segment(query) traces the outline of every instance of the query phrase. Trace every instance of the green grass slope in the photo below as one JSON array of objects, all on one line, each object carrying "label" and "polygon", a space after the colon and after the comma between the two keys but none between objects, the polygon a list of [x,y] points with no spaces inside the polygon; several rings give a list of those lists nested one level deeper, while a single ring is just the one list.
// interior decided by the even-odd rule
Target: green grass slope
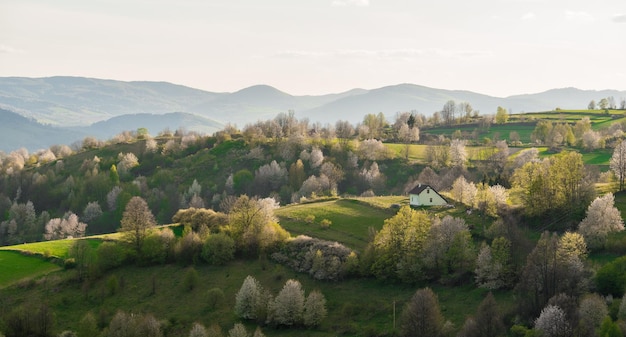
[{"label": "green grass slope", "polygon": [[0,252],[0,289],[11,285],[23,279],[36,277],[62,269],[57,265],[37,257],[24,255],[19,252],[5,250]]},{"label": "green grass slope", "polygon": [[[384,220],[396,214],[394,210],[377,208],[355,199],[338,199],[311,203],[288,205],[277,210],[276,213],[280,220],[281,225],[294,236],[302,234],[327,240],[340,242],[355,250],[362,252],[367,244],[368,240],[368,228],[372,227],[377,230],[381,230]],[[319,224],[325,218],[332,222],[329,228],[325,229]],[[316,216],[314,222],[308,224],[305,220],[308,215]]]}]

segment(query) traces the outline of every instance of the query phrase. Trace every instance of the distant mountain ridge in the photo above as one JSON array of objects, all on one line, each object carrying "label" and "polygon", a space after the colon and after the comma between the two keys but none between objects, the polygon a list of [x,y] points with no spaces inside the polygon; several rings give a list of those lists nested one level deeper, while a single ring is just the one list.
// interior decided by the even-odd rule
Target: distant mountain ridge
[{"label": "distant mountain ridge", "polygon": [[[122,131],[150,126],[149,131],[154,134],[163,130],[156,128],[185,129],[195,131],[213,132],[229,122],[240,126],[272,118],[278,113],[293,110],[298,118],[307,118],[312,122],[329,123],[333,124],[338,120],[347,120],[353,123],[360,122],[365,114],[383,112],[391,121],[397,112],[416,111],[428,116],[441,109],[447,101],[468,102],[483,114],[494,114],[499,105],[515,113],[522,112],[548,111],[559,107],[565,109],[585,109],[590,101],[613,96],[618,103],[626,95],[626,91],[608,90],[596,91],[571,88],[553,89],[541,93],[517,95],[501,98],[468,91],[437,89],[408,83],[388,86],[371,90],[355,89],[337,94],[294,96],[267,85],[256,85],[231,93],[210,92],[165,82],[150,82],[146,81],[130,82],[90,78],[60,77],[42,78],[0,77],[0,108],[26,117],[29,122],[37,121],[40,125],[35,128],[50,137],[49,141],[44,136],[41,143],[50,145],[68,137],[76,141],[85,135],[95,135],[107,138]],[[4,123],[0,125],[0,149],[6,150],[9,143],[13,145],[20,140],[7,139],[9,133],[15,136],[18,129]],[[63,128],[70,128],[72,134],[64,136],[55,135]]]}]

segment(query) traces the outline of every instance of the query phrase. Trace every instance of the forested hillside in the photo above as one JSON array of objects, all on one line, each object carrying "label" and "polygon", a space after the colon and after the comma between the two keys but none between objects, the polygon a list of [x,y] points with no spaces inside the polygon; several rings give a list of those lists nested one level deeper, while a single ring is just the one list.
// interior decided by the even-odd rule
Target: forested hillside
[{"label": "forested hillside", "polygon": [[[105,142],[87,136],[78,147],[56,146],[32,154],[22,149],[3,155],[0,168],[0,244],[12,250],[38,251],[22,243],[118,232],[114,236],[65,241],[56,254],[49,246],[37,252],[66,269],[44,278],[2,280],[7,287],[0,291],[0,330],[8,336],[35,335],[51,336],[69,328],[81,335],[112,335],[121,330],[160,336],[243,336],[255,329],[254,335],[481,336],[611,336],[623,333],[626,306],[622,255],[626,253],[623,219],[626,148],[622,110],[557,111],[539,114],[510,114],[500,107],[493,117],[448,103],[440,113],[431,117],[403,112],[390,122],[382,115],[367,114],[359,124],[339,120],[333,125],[312,124],[287,113],[237,129],[231,126],[210,136],[180,130],[150,135],[145,128],[120,134]],[[409,208],[406,193],[418,184],[427,184],[450,200],[449,206]],[[16,257],[3,250],[0,259]],[[30,296],[48,301],[24,301]]]}]

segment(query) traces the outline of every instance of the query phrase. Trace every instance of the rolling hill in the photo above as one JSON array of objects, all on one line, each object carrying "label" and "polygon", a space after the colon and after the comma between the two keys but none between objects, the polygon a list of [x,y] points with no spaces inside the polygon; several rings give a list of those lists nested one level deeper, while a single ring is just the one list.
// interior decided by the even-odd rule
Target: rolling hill
[{"label": "rolling hill", "polygon": [[0,151],[8,152],[23,147],[31,151],[48,147],[55,144],[70,144],[75,141],[83,138],[88,134],[78,129],[71,132],[62,128],[41,124],[34,120],[30,119],[8,110],[0,109]]},{"label": "rolling hill", "polygon": [[231,93],[221,93],[209,92],[164,82],[130,82],[74,77],[26,78],[7,77],[0,79],[0,107],[17,112],[45,124],[64,126],[86,126],[121,115],[149,113],[159,115],[176,111],[196,114],[223,123],[233,123],[240,126],[274,116],[278,113],[294,110],[298,118],[307,117],[313,122],[332,123],[339,119],[355,122],[362,120],[364,114],[382,112],[391,120],[396,112],[415,110],[428,116],[437,111],[449,100],[460,102],[466,101],[483,114],[493,114],[499,105],[515,112],[547,111],[559,107],[566,109],[585,109],[591,99],[598,100],[612,95],[617,101],[626,96],[626,91],[607,90],[598,91],[569,88],[549,90],[541,93],[518,95],[501,98],[468,91],[438,89],[412,84],[393,85],[370,90],[354,89],[343,93],[313,96],[295,96],[266,85],[257,85]]},{"label": "rolling hill", "polygon": [[72,128],[78,132],[83,132],[100,139],[108,139],[119,133],[122,130],[136,130],[139,128],[144,128],[148,129],[149,133],[154,136],[166,129],[173,131],[181,128],[187,131],[192,131],[204,134],[212,134],[224,128],[224,125],[216,121],[190,113],[174,112],[160,115],[147,113],[135,114],[131,114],[114,117],[105,121],[95,123],[88,127]]},{"label": "rolling hill", "polygon": [[[513,112],[549,111],[557,107],[565,109],[585,109],[590,101],[613,96],[617,103],[626,96],[626,91],[607,90],[601,91],[583,90],[572,88],[557,89],[535,94],[527,94],[500,98],[467,91],[438,89],[412,84],[400,84],[370,90],[355,89],[341,93],[315,96],[295,96],[266,85],[256,85],[231,93],[215,93],[164,82],[131,82],[75,77],[23,78],[15,77],[0,78],[0,107],[5,115],[10,111],[27,118],[19,120],[8,120],[0,126],[0,149],[7,150],[23,147],[33,150],[60,143],[69,144],[90,135],[102,138],[108,138],[123,131],[146,127],[154,134],[166,128],[173,130],[180,128],[200,132],[213,133],[228,122],[241,127],[249,123],[272,118],[278,113],[293,110],[298,118],[307,118],[312,122],[328,123],[333,124],[338,120],[347,120],[353,123],[360,122],[365,114],[382,112],[391,121],[397,112],[408,111],[417,111],[428,116],[441,109],[447,101],[468,102],[483,114],[493,114],[499,105]],[[39,136],[32,137],[33,132]]]}]

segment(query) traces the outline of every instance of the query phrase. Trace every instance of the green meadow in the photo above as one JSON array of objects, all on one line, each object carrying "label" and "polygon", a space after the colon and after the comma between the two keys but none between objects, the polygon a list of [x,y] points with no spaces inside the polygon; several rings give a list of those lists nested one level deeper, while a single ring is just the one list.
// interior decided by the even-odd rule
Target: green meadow
[{"label": "green meadow", "polygon": [[25,255],[16,251],[2,250],[0,253],[0,289],[25,279],[39,276],[62,269],[57,265],[38,257]]}]

